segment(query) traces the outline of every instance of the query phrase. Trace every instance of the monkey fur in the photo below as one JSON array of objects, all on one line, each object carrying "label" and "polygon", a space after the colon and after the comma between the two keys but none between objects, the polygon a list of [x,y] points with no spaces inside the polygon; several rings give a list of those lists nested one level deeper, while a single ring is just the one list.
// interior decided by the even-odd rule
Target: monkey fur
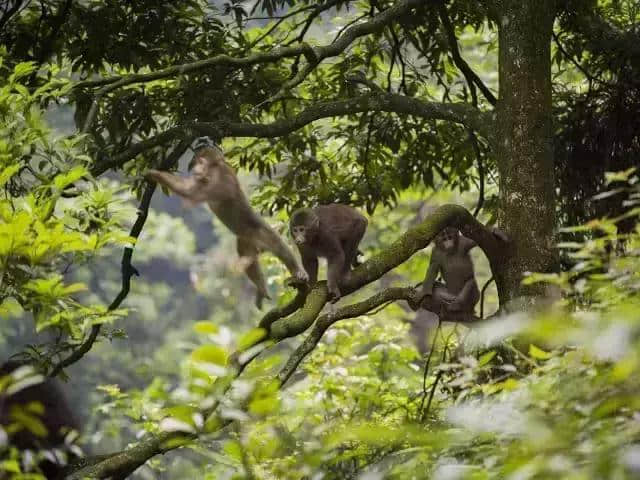
[{"label": "monkey fur", "polygon": [[351,266],[357,264],[358,246],[366,230],[368,223],[367,219],[355,209],[349,206],[340,204],[320,205],[312,209],[306,208],[296,210],[290,217],[290,232],[300,252],[303,265],[311,284],[317,282],[318,264],[318,257],[327,258],[328,269],[327,282],[330,299],[335,302],[341,297],[340,285],[349,274]]},{"label": "monkey fur", "polygon": [[196,150],[192,164],[191,177],[180,177],[168,172],[151,169],[145,176],[148,180],[157,182],[193,204],[206,202],[212,211],[220,220],[237,238],[237,250],[239,255],[248,259],[245,272],[257,289],[256,305],[260,308],[264,298],[269,298],[264,277],[258,261],[259,254],[266,250],[271,252],[283,262],[297,282],[308,282],[308,277],[297,261],[293,253],[281,238],[250,205],[240,186],[235,172],[227,163],[220,148],[207,146]]}]

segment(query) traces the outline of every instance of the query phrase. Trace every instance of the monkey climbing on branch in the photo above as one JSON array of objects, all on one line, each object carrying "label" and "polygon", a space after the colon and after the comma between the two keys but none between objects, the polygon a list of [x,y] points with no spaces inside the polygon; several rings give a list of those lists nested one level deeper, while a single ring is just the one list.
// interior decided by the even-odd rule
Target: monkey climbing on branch
[{"label": "monkey climbing on branch", "polygon": [[316,207],[312,209],[306,208],[296,210],[290,217],[290,232],[300,252],[303,265],[309,278],[310,283],[314,284],[317,280],[318,266],[318,258],[323,257],[327,259],[328,268],[327,279],[327,285],[330,299],[335,303],[341,296],[340,286],[349,274],[351,267],[357,265],[358,246],[364,234],[368,224],[367,219],[355,209],[349,206],[340,204],[331,204]]},{"label": "monkey climbing on branch", "polygon": [[168,172],[151,169],[145,176],[148,180],[157,182],[179,195],[192,204],[206,202],[217,217],[237,238],[237,249],[239,256],[247,259],[245,272],[257,289],[256,304],[260,309],[264,298],[269,298],[264,277],[258,261],[259,254],[266,250],[271,252],[283,262],[293,277],[295,282],[304,283],[308,281],[308,276],[298,263],[293,253],[281,238],[250,205],[240,186],[235,172],[227,163],[221,150],[216,147],[207,146],[196,149],[191,169],[192,175],[188,177],[180,177]]}]

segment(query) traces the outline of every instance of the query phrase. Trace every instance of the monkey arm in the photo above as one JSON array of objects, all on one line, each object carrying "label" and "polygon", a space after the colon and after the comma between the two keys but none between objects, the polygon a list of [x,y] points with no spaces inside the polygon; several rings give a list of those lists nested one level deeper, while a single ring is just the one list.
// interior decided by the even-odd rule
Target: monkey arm
[{"label": "monkey arm", "polygon": [[477,243],[473,240],[467,237],[461,235],[459,239],[460,245],[461,248],[463,252],[467,252],[473,248],[477,246]]},{"label": "monkey arm", "polygon": [[452,302],[448,305],[447,310],[450,311],[459,311],[472,312],[476,304],[480,298],[480,294],[475,277],[471,277],[464,285],[460,292],[456,295]]},{"label": "monkey arm", "polygon": [[422,296],[433,294],[433,287],[436,279],[441,267],[441,260],[435,248],[431,257],[430,263],[422,286]]},{"label": "monkey arm", "polygon": [[198,188],[202,186],[192,177],[188,177],[186,178],[177,176],[171,173],[152,169],[148,171],[145,177],[149,180],[154,181],[166,187],[177,194],[194,202],[203,202],[206,198],[204,188]]},{"label": "monkey arm", "polygon": [[303,266],[309,277],[309,281],[311,285],[315,284],[317,282],[318,264],[318,260],[316,256],[304,250],[300,250],[301,258]]}]

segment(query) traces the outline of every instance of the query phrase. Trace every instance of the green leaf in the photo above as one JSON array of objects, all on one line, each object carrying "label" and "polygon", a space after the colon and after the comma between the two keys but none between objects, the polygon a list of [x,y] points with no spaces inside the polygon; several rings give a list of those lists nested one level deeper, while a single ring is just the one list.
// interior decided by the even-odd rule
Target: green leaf
[{"label": "green leaf", "polygon": [[257,344],[261,340],[265,338],[267,334],[266,330],[262,328],[254,328],[246,333],[238,339],[237,346],[238,350],[243,351]]},{"label": "green leaf", "polygon": [[54,178],[54,185],[60,190],[73,183],[84,176],[88,174],[87,168],[81,166],[77,166],[69,171],[62,174],[58,175]]},{"label": "green leaf", "polygon": [[228,354],[225,350],[218,346],[214,345],[204,345],[199,347],[191,353],[191,360],[197,362],[211,363],[223,366],[227,364]]},{"label": "green leaf", "polygon": [[200,321],[193,324],[193,329],[196,333],[204,335],[215,334],[219,331],[218,326],[212,322]]},{"label": "green leaf", "polygon": [[15,164],[7,167],[3,169],[0,173],[0,187],[3,187],[11,178],[14,174],[18,172],[20,168],[20,164]]},{"label": "green leaf", "polygon": [[546,360],[550,359],[553,355],[543,350],[532,344],[530,344],[529,349],[529,355],[535,359]]},{"label": "green leaf", "polygon": [[224,446],[224,450],[227,455],[233,459],[239,462],[242,458],[242,446],[236,441],[228,441]]},{"label": "green leaf", "polygon": [[482,355],[478,360],[478,367],[481,367],[487,364],[495,357],[496,353],[496,351],[492,350]]}]

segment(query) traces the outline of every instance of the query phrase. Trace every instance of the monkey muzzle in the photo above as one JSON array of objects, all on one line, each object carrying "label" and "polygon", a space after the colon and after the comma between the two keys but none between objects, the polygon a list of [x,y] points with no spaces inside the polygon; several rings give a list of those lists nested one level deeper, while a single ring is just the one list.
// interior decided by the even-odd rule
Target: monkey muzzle
[{"label": "monkey muzzle", "polygon": [[294,242],[297,244],[304,244],[305,242],[305,235],[303,234],[294,234]]}]

